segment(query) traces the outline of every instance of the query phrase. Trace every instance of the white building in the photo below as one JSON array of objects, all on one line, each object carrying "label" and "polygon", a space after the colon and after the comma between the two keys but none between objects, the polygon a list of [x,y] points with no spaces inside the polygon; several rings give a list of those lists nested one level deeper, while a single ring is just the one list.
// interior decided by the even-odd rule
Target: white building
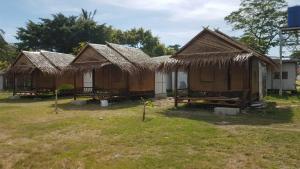
[{"label": "white building", "polygon": [[[160,72],[157,71],[155,74],[155,96],[158,97],[166,97],[168,94],[168,92],[172,92],[175,87],[175,72],[170,73],[166,73]],[[177,83],[178,89],[186,89],[187,87],[187,73],[185,72],[179,71],[178,74],[178,85]],[[153,60],[158,63],[164,62],[170,58],[170,55],[168,55],[164,56],[154,57]]]},{"label": "white building", "polygon": [[[296,91],[297,70],[297,61],[295,60],[283,60],[282,69],[282,89],[285,91]],[[280,71],[279,69],[274,71],[268,70],[267,77],[267,89],[270,90],[279,90],[280,88]],[[279,60],[277,59],[272,59],[276,62],[279,63]]]}]

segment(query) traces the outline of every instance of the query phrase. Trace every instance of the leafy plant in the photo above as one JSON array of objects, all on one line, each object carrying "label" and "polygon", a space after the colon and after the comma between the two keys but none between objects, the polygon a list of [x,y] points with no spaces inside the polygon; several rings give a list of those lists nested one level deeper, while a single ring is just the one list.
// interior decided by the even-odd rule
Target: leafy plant
[{"label": "leafy plant", "polygon": [[146,107],[154,107],[154,104],[152,100],[145,100],[142,96],[141,99],[143,106],[143,112],[142,121],[145,121],[146,115]]},{"label": "leafy plant", "polygon": [[58,89],[57,88],[59,94],[71,94],[72,90],[73,92],[74,86],[70,84],[63,84],[59,86]]}]

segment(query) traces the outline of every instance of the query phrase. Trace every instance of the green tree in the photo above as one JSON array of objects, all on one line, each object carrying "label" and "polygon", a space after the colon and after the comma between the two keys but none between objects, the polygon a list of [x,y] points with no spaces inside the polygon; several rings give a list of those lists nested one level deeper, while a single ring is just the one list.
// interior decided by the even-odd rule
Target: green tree
[{"label": "green tree", "polygon": [[50,18],[41,18],[40,22],[34,23],[36,22],[29,21],[24,28],[18,28],[17,35],[17,39],[21,41],[17,45],[19,50],[37,50],[42,49],[67,53],[77,53],[82,46],[82,42],[88,42],[101,44],[105,44],[106,41],[120,44],[124,44],[142,49],[146,53],[151,56],[157,56],[169,53],[174,53],[177,49],[172,47],[166,48],[164,44],[160,43],[159,38],[153,35],[151,31],[140,28],[135,28],[125,31],[119,30],[105,24],[99,24],[93,19],[97,12],[96,10],[90,12],[82,9],[81,14],[77,16],[66,16],[61,13],[55,14]]},{"label": "green tree", "polygon": [[262,53],[266,54],[270,48],[275,46],[279,43],[278,39],[279,29],[284,26],[286,26],[287,20],[287,14],[286,10],[287,4],[285,0],[242,0],[239,10],[233,12],[225,18],[225,21],[233,25],[233,30],[240,30],[245,31],[241,38],[241,41],[246,43],[255,49]]},{"label": "green tree", "polygon": [[4,33],[5,33],[1,28],[0,31],[0,52],[2,52],[2,49],[3,51],[7,43],[6,42],[4,39]]},{"label": "green tree", "polygon": [[291,55],[291,58],[298,59],[300,59],[300,50],[298,50],[294,51]]},{"label": "green tree", "polygon": [[4,33],[5,33],[1,28],[0,30],[0,70],[5,69],[9,66],[9,64],[13,62],[16,56],[16,48],[12,45],[6,42],[4,38]]},{"label": "green tree", "polygon": [[172,55],[176,53],[178,50],[179,52],[180,46],[179,44],[174,44],[176,45],[169,45],[166,49],[166,53],[164,54],[168,55]]},{"label": "green tree", "polygon": [[77,46],[80,42],[84,42],[103,43],[112,39],[112,28],[103,24],[99,25],[93,20],[96,10],[92,13],[82,9],[82,13],[78,16],[66,16],[61,13],[56,14],[52,15],[52,18],[41,18],[39,22],[35,23],[31,21],[27,23],[25,28],[18,28],[17,35],[17,39],[21,41],[17,45],[18,49],[29,50],[35,50],[42,49],[61,52],[70,53],[74,50],[72,49]]}]

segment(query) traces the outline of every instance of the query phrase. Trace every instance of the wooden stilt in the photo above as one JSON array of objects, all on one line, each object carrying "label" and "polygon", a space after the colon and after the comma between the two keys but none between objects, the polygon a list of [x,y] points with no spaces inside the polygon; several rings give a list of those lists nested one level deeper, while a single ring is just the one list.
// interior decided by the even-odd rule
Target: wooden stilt
[{"label": "wooden stilt", "polygon": [[16,92],[16,87],[15,76],[15,72],[13,72],[13,96],[15,96]]},{"label": "wooden stilt", "polygon": [[248,62],[249,70],[249,100],[251,103],[252,99],[252,59],[251,58],[248,60],[249,64]]},{"label": "wooden stilt", "polygon": [[96,72],[94,68],[92,71],[92,87],[93,99],[95,99],[96,95],[96,94],[95,91],[96,93],[95,88],[95,74]]},{"label": "wooden stilt", "polygon": [[[190,67],[188,67],[187,72],[187,97],[190,97]],[[188,99],[188,106],[192,105],[191,104],[191,99]]]},{"label": "wooden stilt", "polygon": [[229,62],[227,72],[227,88],[229,92],[231,89],[231,65]]},{"label": "wooden stilt", "polygon": [[131,98],[130,97],[129,84],[130,76],[128,72],[126,74],[126,91],[127,89],[126,94],[127,99]]},{"label": "wooden stilt", "polygon": [[76,83],[76,72],[74,72],[74,73],[73,77],[74,75],[73,80],[73,87],[74,85],[73,94],[73,99],[76,100],[77,99],[76,96],[76,92],[77,88]]},{"label": "wooden stilt", "polygon": [[178,69],[176,69],[175,74],[175,80],[174,84],[175,82],[174,86],[175,90],[174,88],[174,99],[175,107],[179,106],[178,105],[177,98],[177,92],[178,78]]},{"label": "wooden stilt", "polygon": [[54,75],[53,78],[53,95],[55,95],[55,91],[57,90],[56,81],[56,75]]}]

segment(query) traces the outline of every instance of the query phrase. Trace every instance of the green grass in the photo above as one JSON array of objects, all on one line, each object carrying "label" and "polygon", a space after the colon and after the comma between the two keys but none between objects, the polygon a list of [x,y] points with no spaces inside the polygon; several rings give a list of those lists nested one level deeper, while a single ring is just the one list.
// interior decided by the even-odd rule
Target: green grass
[{"label": "green grass", "polygon": [[46,98],[41,100],[29,99],[12,100],[6,99],[11,93],[0,93],[0,168],[51,168],[55,169],[66,168],[111,168],[115,169],[142,168],[194,169],[199,168],[300,168],[300,107],[289,105],[297,105],[300,101],[297,96],[282,98],[269,96],[265,99],[269,102],[268,108],[261,110],[247,110],[247,113],[236,116],[214,116],[211,111],[196,107],[192,108],[181,107],[177,109],[173,109],[172,101],[163,100],[156,102],[154,107],[147,109],[146,121],[142,123],[142,107],[138,101],[128,101],[113,105],[108,108],[101,108],[96,104],[80,106],[70,105],[71,99],[59,99],[59,114],[54,113],[54,102],[52,98]]}]

